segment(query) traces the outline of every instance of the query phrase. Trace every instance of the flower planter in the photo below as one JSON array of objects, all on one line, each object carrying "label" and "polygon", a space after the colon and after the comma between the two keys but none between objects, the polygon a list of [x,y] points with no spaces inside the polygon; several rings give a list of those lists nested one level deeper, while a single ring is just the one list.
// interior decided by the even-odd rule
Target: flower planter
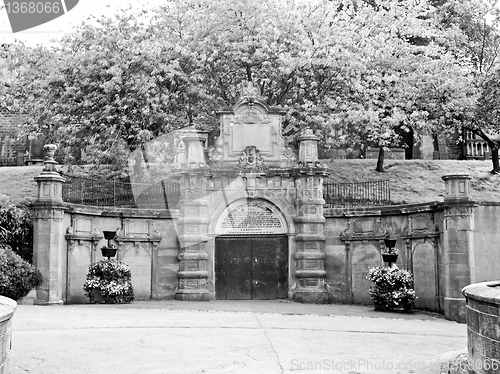
[{"label": "flower planter", "polygon": [[[83,287],[85,296],[89,297],[90,302],[120,303],[125,302],[129,303],[134,300],[133,288],[131,280],[130,268],[125,264],[114,259],[103,259],[90,265]],[[116,251],[116,247],[111,249]]]},{"label": "flower planter", "polygon": [[382,254],[383,261],[389,263],[395,263],[397,261],[398,255],[399,254]]},{"label": "flower planter", "polygon": [[374,309],[379,311],[396,312],[401,312],[408,313],[412,311],[412,304],[405,304],[400,306],[394,307],[389,307],[383,304],[375,303],[374,304]]},{"label": "flower planter", "polygon": [[390,249],[395,247],[397,240],[398,239],[384,239],[385,246]]},{"label": "flower planter", "polygon": [[117,248],[109,247],[102,247],[101,250],[103,257],[107,257],[108,258],[116,256]]},{"label": "flower planter", "polygon": [[102,294],[100,289],[92,289],[90,300],[91,303],[108,303],[112,304],[117,303],[124,303],[123,296],[124,295],[118,295],[110,296],[106,297]]},{"label": "flower planter", "polygon": [[91,303],[101,303],[106,302],[106,299],[102,294],[100,289],[92,289],[90,300]]},{"label": "flower planter", "polygon": [[416,297],[414,289],[412,287],[413,281],[411,272],[395,267],[373,267],[368,270],[367,279],[372,281],[374,284],[368,291],[369,295],[373,302],[376,310],[396,312],[410,312]]}]

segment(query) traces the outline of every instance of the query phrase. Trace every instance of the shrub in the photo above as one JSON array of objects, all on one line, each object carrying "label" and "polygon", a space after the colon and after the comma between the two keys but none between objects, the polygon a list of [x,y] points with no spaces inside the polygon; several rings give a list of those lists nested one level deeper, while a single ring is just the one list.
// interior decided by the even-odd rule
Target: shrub
[{"label": "shrub", "polygon": [[25,260],[32,263],[33,251],[33,224],[30,210],[25,205],[17,204],[7,200],[0,200],[0,244],[8,245],[11,249]]},{"label": "shrub", "polygon": [[117,302],[121,297],[124,302],[130,302],[134,300],[133,287],[131,281],[131,275],[128,265],[114,259],[104,259],[90,265],[83,288],[86,296],[92,299],[93,289],[99,289],[107,302]]},{"label": "shrub", "polygon": [[34,288],[42,283],[42,275],[36,268],[11,250],[7,245],[0,244],[0,295],[8,297],[14,300],[17,300],[25,296]]},{"label": "shrub", "polygon": [[398,308],[410,309],[413,302],[416,298],[415,292],[412,288],[413,281],[411,272],[394,267],[374,267],[369,269],[367,279],[371,280],[375,285],[369,289],[369,294],[375,305],[381,308],[391,309]]}]

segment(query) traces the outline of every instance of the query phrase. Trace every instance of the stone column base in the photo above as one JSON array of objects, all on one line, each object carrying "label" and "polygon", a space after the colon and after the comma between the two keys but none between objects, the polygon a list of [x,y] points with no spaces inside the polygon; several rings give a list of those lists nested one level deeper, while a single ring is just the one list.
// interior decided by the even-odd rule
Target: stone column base
[{"label": "stone column base", "polygon": [[175,295],[175,300],[184,301],[207,301],[214,300],[214,295],[207,290],[204,290],[198,289],[196,290],[184,290],[178,291]]},{"label": "stone column base", "polygon": [[326,289],[320,288],[315,289],[299,289],[295,291],[293,298],[295,302],[303,303],[322,304],[329,304],[329,295]]},{"label": "stone column base", "polygon": [[457,322],[462,323],[466,323],[466,298],[456,298],[444,297],[444,315],[446,319]]}]

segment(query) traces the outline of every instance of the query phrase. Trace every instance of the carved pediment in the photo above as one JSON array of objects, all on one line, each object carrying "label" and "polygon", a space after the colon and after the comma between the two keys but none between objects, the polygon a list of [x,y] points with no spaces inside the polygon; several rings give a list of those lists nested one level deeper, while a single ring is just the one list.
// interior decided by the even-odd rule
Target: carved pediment
[{"label": "carved pediment", "polygon": [[162,238],[158,231],[154,229],[152,221],[147,221],[126,219],[124,222],[124,227],[117,232],[115,239],[118,243],[131,242],[137,244],[141,242],[151,242],[156,246],[162,239]]},{"label": "carved pediment", "polygon": [[387,229],[382,226],[380,218],[369,218],[365,219],[349,219],[347,229],[342,232],[340,236],[341,240],[347,241],[356,240],[380,240],[386,238],[387,234]]},{"label": "carved pediment", "polygon": [[408,224],[403,230],[405,237],[430,237],[439,235],[439,230],[437,226],[434,222],[434,216],[430,213],[425,213],[421,214],[412,215],[408,216]]},{"label": "carved pediment", "polygon": [[283,115],[287,112],[285,108],[269,106],[264,98],[260,96],[260,89],[251,82],[245,82],[240,89],[240,98],[234,106],[219,111],[220,119],[220,134],[215,141],[215,144],[208,149],[208,156],[211,161],[233,167],[238,164],[238,169],[243,170],[249,169],[262,170],[266,168],[259,158],[254,164],[252,151],[248,150],[247,146],[254,146],[258,151],[261,157],[265,157],[266,163],[268,167],[292,166],[292,155],[286,144],[281,132]]},{"label": "carved pediment", "polygon": [[97,242],[104,237],[95,227],[95,223],[93,218],[81,217],[74,217],[73,221],[71,226],[67,227],[65,235],[65,239],[72,241],[77,241],[81,244],[81,241],[86,241]]}]

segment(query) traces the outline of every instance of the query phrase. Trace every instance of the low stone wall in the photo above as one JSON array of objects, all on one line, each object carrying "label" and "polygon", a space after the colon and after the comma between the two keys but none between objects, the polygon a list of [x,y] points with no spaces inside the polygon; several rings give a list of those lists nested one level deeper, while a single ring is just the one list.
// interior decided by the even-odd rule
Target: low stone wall
[{"label": "low stone wall", "polygon": [[17,306],[16,302],[6,297],[0,296],[0,374],[8,374],[8,366],[11,344],[11,319]]},{"label": "low stone wall", "polygon": [[462,289],[467,301],[468,353],[468,364],[470,373],[481,374],[500,373],[500,281],[493,281],[473,284]]}]

